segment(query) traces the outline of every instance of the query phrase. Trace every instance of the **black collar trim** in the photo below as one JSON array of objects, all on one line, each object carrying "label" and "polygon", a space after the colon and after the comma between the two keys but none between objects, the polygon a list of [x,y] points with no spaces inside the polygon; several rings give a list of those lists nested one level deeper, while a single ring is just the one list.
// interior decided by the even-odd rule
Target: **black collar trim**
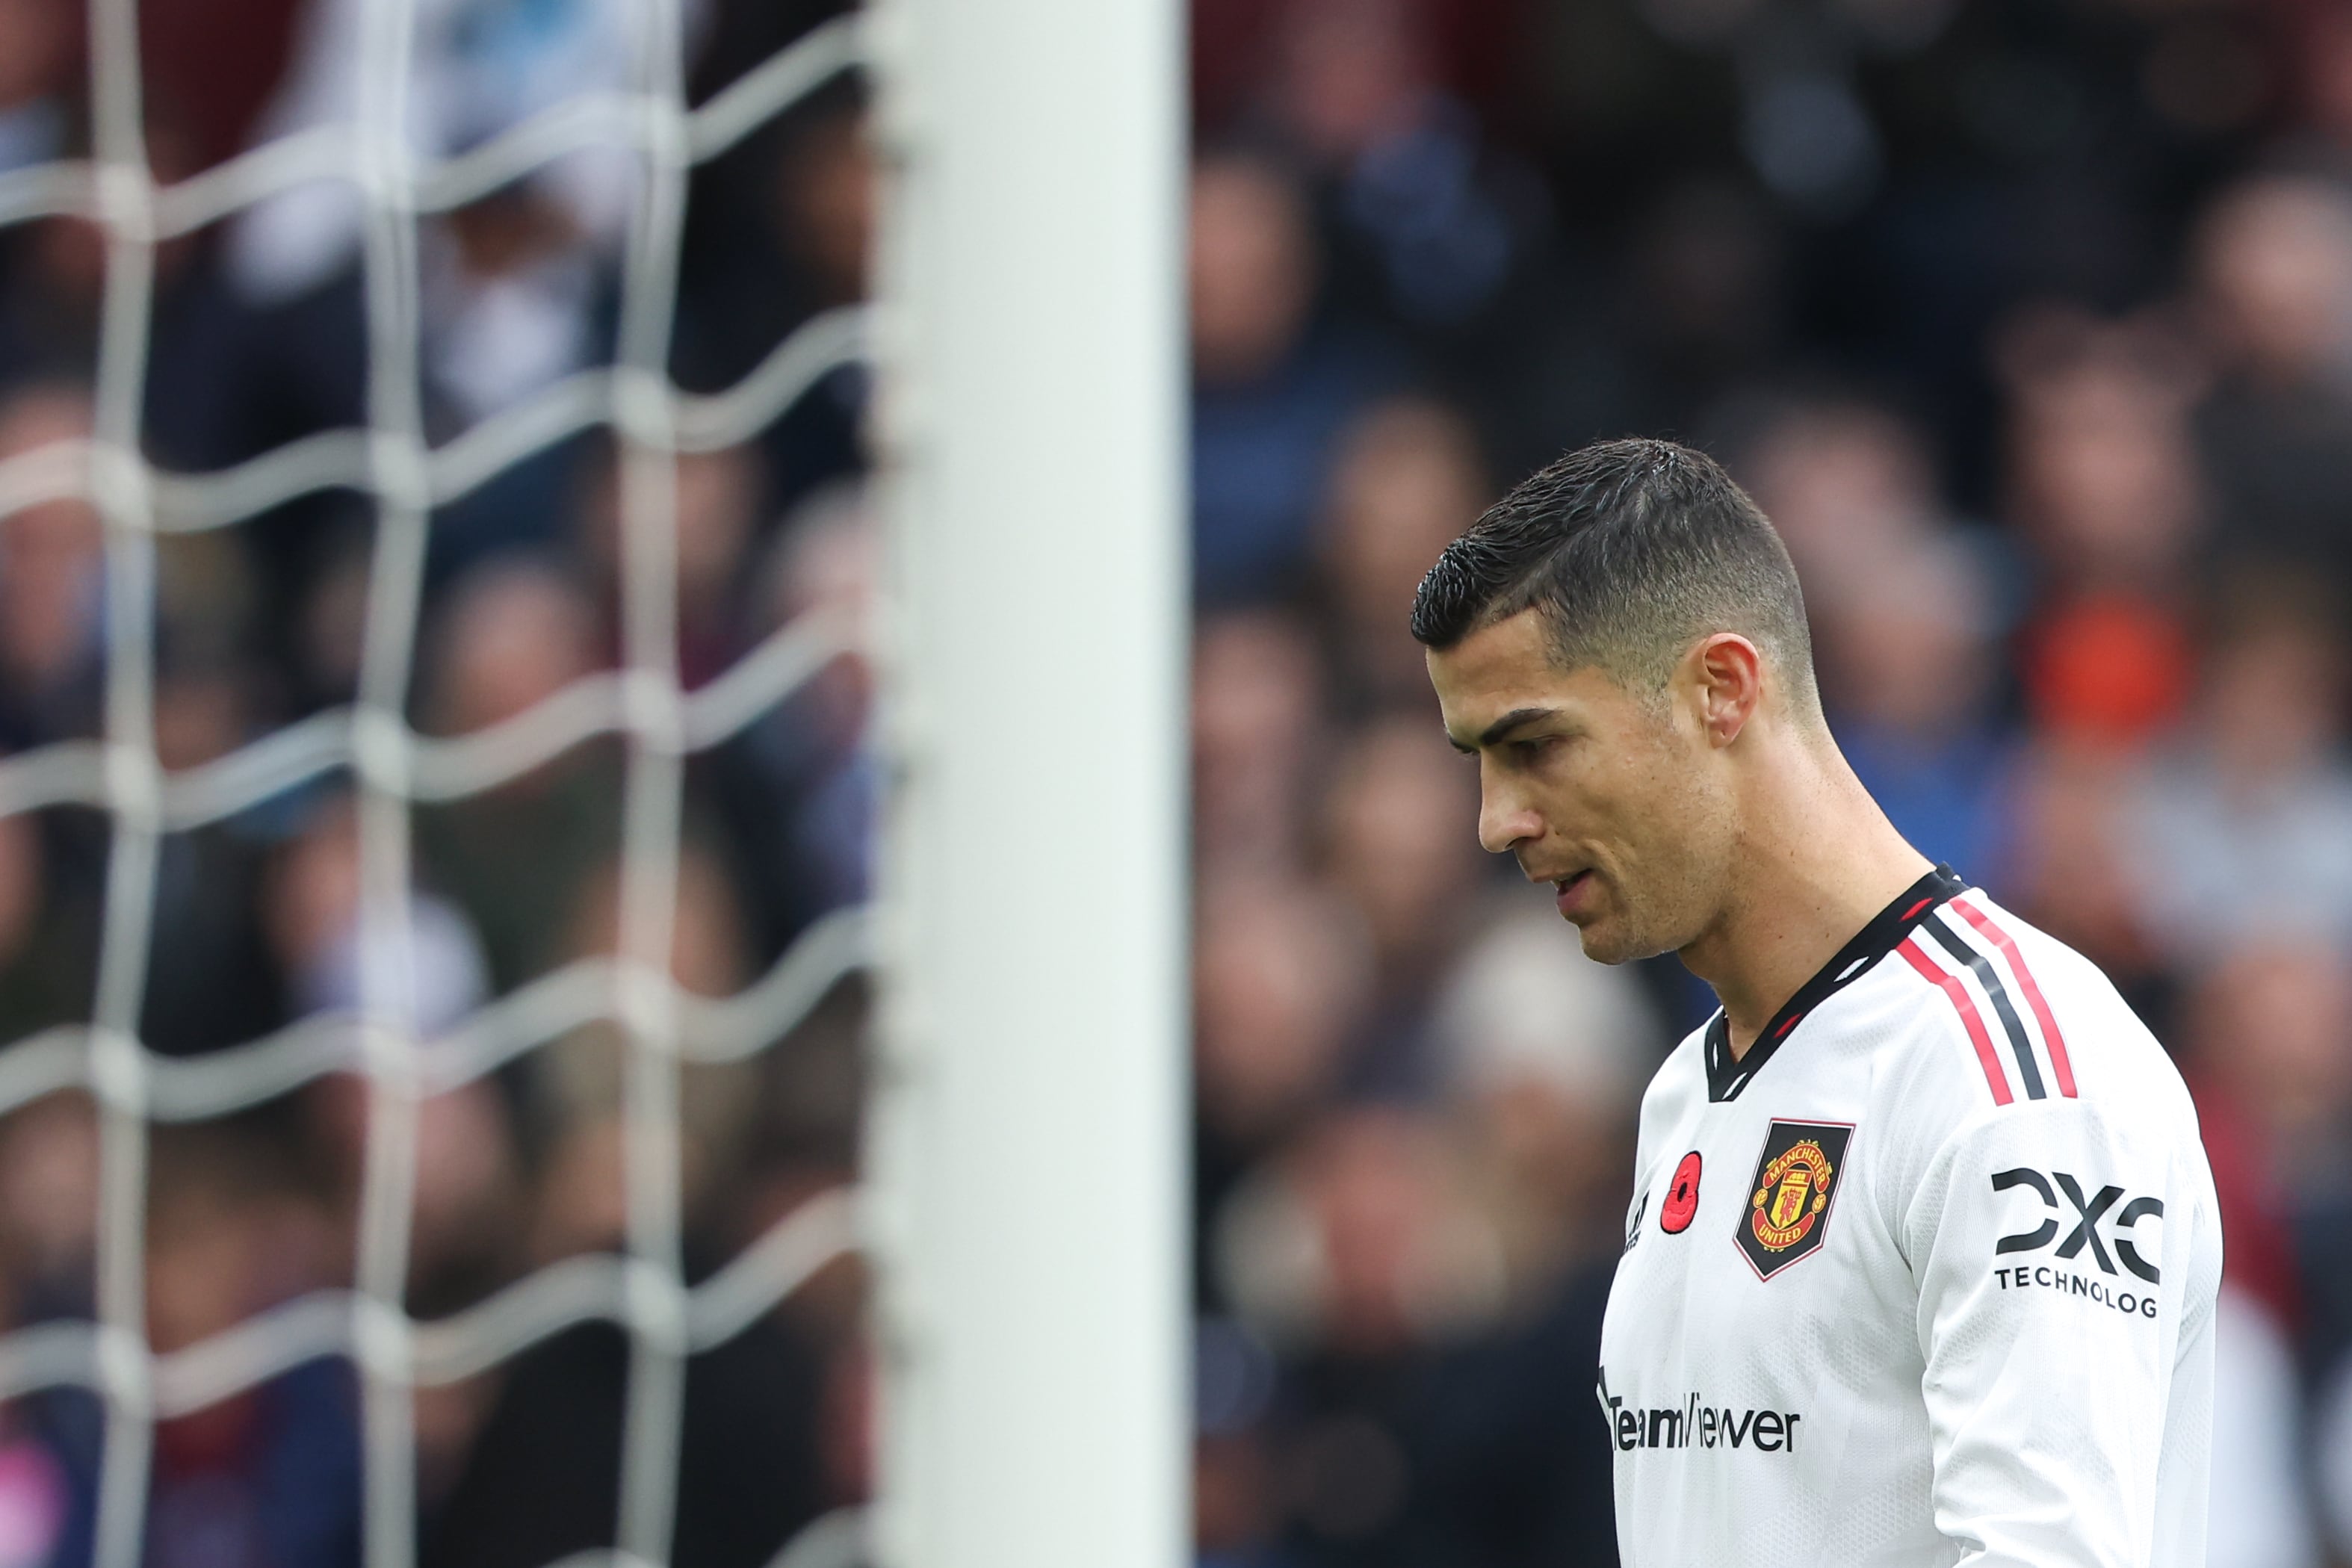
[{"label": "black collar trim", "polygon": [[1758,1074],[1802,1019],[1892,951],[1918,922],[1941,904],[1967,889],[1969,884],[1948,866],[1938,864],[1883,909],[1780,1009],[1742,1059],[1735,1061],[1729,1051],[1726,1018],[1719,1009],[1706,1026],[1704,1047],[1710,1102],[1729,1102]]}]

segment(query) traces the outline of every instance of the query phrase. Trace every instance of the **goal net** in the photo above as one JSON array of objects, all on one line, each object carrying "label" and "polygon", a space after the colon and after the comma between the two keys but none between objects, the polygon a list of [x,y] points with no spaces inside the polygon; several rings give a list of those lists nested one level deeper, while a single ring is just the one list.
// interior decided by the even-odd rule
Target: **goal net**
[{"label": "goal net", "polygon": [[[79,806],[108,821],[99,971],[87,1022],[49,1029],[0,1048],[0,1112],[74,1090],[96,1106],[99,1145],[94,1317],[46,1322],[0,1337],[0,1400],[79,1386],[103,1402],[93,1560],[102,1568],[142,1562],[158,1425],[209,1408],[320,1357],[346,1358],[362,1385],[363,1555],[370,1568],[404,1568],[416,1559],[416,1395],[472,1377],[571,1325],[601,1319],[625,1330],[630,1350],[613,1550],[587,1559],[661,1563],[671,1554],[687,1359],[730,1339],[856,1241],[850,1197],[821,1193],[690,1286],[681,1255],[681,1072],[766,1050],[869,954],[869,919],[856,908],[820,919],[748,988],[714,1000],[673,981],[683,770],[688,758],[738,735],[846,647],[857,629],[816,611],[784,625],[730,667],[689,689],[677,663],[677,457],[745,442],[865,345],[862,307],[818,313],[724,392],[689,395],[668,374],[687,187],[690,174],[864,59],[866,23],[823,26],[689,108],[680,0],[625,5],[635,80],[564,95],[457,157],[423,157],[409,121],[416,0],[369,0],[352,7],[362,62],[351,111],[173,183],[158,182],[148,159],[135,0],[90,0],[90,153],[0,174],[0,225],[76,216],[103,234],[104,269],[91,430],[0,461],[0,515],[62,500],[89,505],[103,519],[103,737],[43,745],[0,762],[0,815]],[[298,188],[325,182],[355,194],[364,214],[365,425],[316,434],[218,473],[161,472],[143,456],[142,405],[160,247]],[[354,784],[361,949],[357,1005],[207,1055],[161,1055],[139,1037],[164,842],[337,773]],[[431,516],[534,455],[601,427],[617,449],[618,664],[486,728],[433,737],[410,725]],[[407,1309],[421,1106],[600,1019],[620,1040],[626,1248],[554,1261],[455,1314],[420,1322]],[[196,767],[166,770],[157,750],[158,545],[173,537],[231,529],[301,496],[339,489],[365,497],[373,514],[355,698]],[[313,1291],[163,1354],[149,1342],[146,1234],[154,1128],[228,1116],[336,1074],[364,1083],[364,1159],[350,1288]],[[562,377],[446,440],[428,440],[420,386],[419,225],[589,149],[628,161],[616,344],[609,363]],[[614,956],[572,961],[449,1023],[416,1014],[412,836],[416,808],[494,789],[601,736],[625,748]],[[824,1518],[785,1550],[795,1568],[852,1560],[858,1521]]]},{"label": "goal net", "polygon": [[[627,1347],[611,1530],[568,1565],[667,1563],[678,1537],[689,1372],[854,1249],[874,1267],[879,1394],[876,1508],[820,1514],[782,1547],[775,1568],[828,1568],[865,1557],[891,1568],[1171,1568],[1183,1555],[1182,976],[1181,47],[1175,0],[898,0],[806,33],[698,104],[686,89],[691,0],[581,0],[624,32],[622,79],[548,86],[487,135],[445,155],[416,135],[419,27],[474,0],[314,0],[354,62],[316,120],[183,180],[157,176],[142,101],[139,0],[88,0],[89,150],[0,172],[0,229],[70,217],[101,238],[102,283],[89,426],[0,456],[0,525],[64,502],[102,524],[102,721],[96,739],[50,739],[0,761],[0,823],[61,808],[104,821],[96,977],[75,1021],[0,1043],[0,1116],[78,1094],[96,1116],[93,1307],[0,1333],[0,1446],[9,1401],[78,1390],[102,1407],[87,1556],[99,1568],[136,1568],[157,1542],[156,1469],[173,1428],[326,1359],[356,1369],[362,1560],[371,1568],[417,1563],[421,1436],[434,1396],[517,1363],[579,1324],[617,1328]],[[891,558],[879,652],[888,801],[878,901],[808,923],[765,973],[725,996],[681,982],[688,768],[816,680],[866,633],[824,599],[718,670],[681,667],[685,465],[750,440],[869,351],[881,371],[877,441]],[[364,322],[364,415],[210,472],[160,467],[142,425],[161,280],[175,244],[323,185],[357,225]],[[697,172],[854,68],[878,81],[886,203],[877,306],[817,310],[722,391],[688,392],[671,375],[688,187]],[[350,783],[357,967],[349,1003],[204,1054],[170,1054],[142,1037],[174,842],[331,777]],[[490,720],[432,734],[412,723],[436,517],[585,434],[612,444],[616,658]],[[159,617],[168,551],[332,491],[365,499],[350,697],[204,761],[166,767]],[[421,1311],[413,1275],[419,1202],[435,1175],[427,1109],[589,1029],[615,1040],[620,1246],[560,1255],[456,1311]],[[153,1331],[161,1133],[237,1115],[325,1083],[359,1085],[360,1157],[349,1284],[301,1291],[170,1344]],[[427,418],[425,288],[435,223],[583,155],[624,166],[613,351],[446,431]],[[429,919],[413,872],[424,813],[494,795],[592,744],[622,755],[611,941],[444,1018],[419,1003]],[[860,1186],[818,1190],[710,1268],[686,1258],[688,1075],[767,1053],[853,972],[877,970],[881,1015]],[[462,357],[487,383],[510,375],[512,342],[487,333]],[[481,5],[525,24],[549,6]]]}]

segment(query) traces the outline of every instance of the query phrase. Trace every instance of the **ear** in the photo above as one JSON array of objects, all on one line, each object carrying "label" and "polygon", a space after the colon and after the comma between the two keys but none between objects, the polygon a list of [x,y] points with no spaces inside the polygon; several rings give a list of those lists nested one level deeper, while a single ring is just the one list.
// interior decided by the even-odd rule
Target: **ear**
[{"label": "ear", "polygon": [[1697,643],[1687,656],[1686,664],[1692,682],[1697,715],[1710,744],[1719,747],[1730,745],[1740,735],[1762,702],[1763,658],[1754,643],[1735,632],[1717,632]]}]

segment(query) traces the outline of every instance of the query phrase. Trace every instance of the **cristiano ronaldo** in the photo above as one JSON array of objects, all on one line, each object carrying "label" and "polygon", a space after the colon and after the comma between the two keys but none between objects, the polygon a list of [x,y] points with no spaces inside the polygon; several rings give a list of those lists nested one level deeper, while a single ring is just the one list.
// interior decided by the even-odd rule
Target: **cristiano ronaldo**
[{"label": "cristiano ronaldo", "polygon": [[1672,950],[1716,991],[1721,1009],[1664,1062],[1641,1105],[1633,1194],[1603,1332],[1597,1395],[1614,1453],[1616,1524],[1628,1568],[2185,1567],[2203,1563],[2214,1315],[2222,1248],[2213,1189],[2189,1098],[2166,1054],[2094,966],[1905,842],[1843,761],[1821,712],[1798,579],[1779,538],[1754,503],[1706,455],[1660,440],[1588,446],[1524,482],[1450,545],[1422,584],[1412,615],[1452,744],[1478,761],[1480,841],[1549,888],[1589,956],[1609,964]]}]

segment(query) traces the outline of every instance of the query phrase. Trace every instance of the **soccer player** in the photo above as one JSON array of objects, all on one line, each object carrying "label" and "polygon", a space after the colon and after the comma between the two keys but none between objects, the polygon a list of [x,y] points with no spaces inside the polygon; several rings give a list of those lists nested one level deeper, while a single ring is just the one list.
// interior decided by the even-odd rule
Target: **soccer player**
[{"label": "soccer player", "polygon": [[2166,1054],[2094,966],[1906,844],[1849,770],[1822,716],[1797,576],[1769,520],[1710,458],[1662,440],[1588,446],[1522,483],[1447,548],[1421,587],[1412,615],[1450,737],[1480,768],[1479,840],[1550,887],[1589,956],[1610,964],[1671,950],[1715,989],[1721,1009],[1669,1056],[1643,1097],[1633,1196],[1604,1327],[1598,1395],[1614,1452],[1618,1537],[1629,1568],[2185,1566],[2203,1563],[2214,1315],[2222,1252],[2216,1202],[2189,1097]]}]

